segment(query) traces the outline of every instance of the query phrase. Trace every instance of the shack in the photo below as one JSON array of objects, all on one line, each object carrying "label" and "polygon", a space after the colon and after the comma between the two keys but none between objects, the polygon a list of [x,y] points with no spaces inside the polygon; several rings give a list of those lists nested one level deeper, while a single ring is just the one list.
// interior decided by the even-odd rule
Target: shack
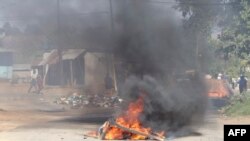
[{"label": "shack", "polygon": [[[84,57],[85,50],[83,49],[67,49],[69,50],[65,50],[62,52],[63,74],[63,84],[65,85],[74,86],[83,85],[84,83]],[[56,50],[52,50],[52,51],[45,53],[44,54],[43,59],[38,65],[39,70],[39,74],[43,77],[44,83],[45,85],[52,86],[57,86],[61,85],[61,77],[59,71],[60,73],[59,60],[58,51]]]},{"label": "shack", "polygon": [[[114,64],[113,59],[111,54],[100,52],[90,52],[84,49],[67,49],[62,52],[63,74],[63,81],[65,86],[82,87],[89,89],[96,94],[103,92],[105,88],[105,78],[108,74],[114,81],[115,79],[114,68]],[[57,50],[52,50],[52,51],[45,53],[42,61],[38,65],[39,70],[39,74],[42,75],[44,82],[45,86],[60,86],[61,83],[59,78],[60,76],[59,71],[60,73],[59,59]]]},{"label": "shack", "polygon": [[11,80],[12,78],[13,62],[13,51],[5,49],[0,49],[0,79],[3,80]]},{"label": "shack", "polygon": [[116,82],[115,66],[114,61],[112,54],[105,53],[101,52],[87,52],[84,57],[85,63],[85,87],[86,88],[91,90],[91,93],[99,94],[104,92],[106,88],[105,87],[105,77],[108,75],[113,81],[113,87],[115,90],[117,89]]}]

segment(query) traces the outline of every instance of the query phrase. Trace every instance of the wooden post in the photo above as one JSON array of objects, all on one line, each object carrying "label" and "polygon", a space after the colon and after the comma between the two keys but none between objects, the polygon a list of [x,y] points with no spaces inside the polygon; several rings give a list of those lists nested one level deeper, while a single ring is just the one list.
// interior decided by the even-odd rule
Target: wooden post
[{"label": "wooden post", "polygon": [[156,140],[159,141],[164,141],[165,139],[165,137],[161,137],[157,135],[154,135],[150,133],[149,134],[145,133],[135,130],[132,130],[134,129],[124,127],[115,122],[114,119],[112,119],[108,122],[111,124],[112,127],[112,125],[123,130],[124,131],[130,132],[131,133],[141,135],[149,138],[150,139]]},{"label": "wooden post", "polygon": [[114,55],[112,55],[112,65],[113,75],[113,79],[115,92],[119,91],[118,90],[117,85],[117,80],[116,77],[117,79],[116,75],[115,62],[114,58],[115,60]]},{"label": "wooden post", "polygon": [[60,0],[57,0],[57,48],[59,60],[58,65],[59,63],[59,77],[60,85],[63,86],[64,84],[64,76],[63,65],[62,54],[63,56],[62,51],[63,53],[62,49],[60,36],[61,32],[61,28],[60,21],[61,18],[60,15],[61,17],[60,12]]},{"label": "wooden post", "polygon": [[43,65],[44,72],[46,73],[44,73],[43,84],[44,88],[46,85],[46,80],[49,68],[49,64],[45,64],[45,68]]},{"label": "wooden post", "polygon": [[70,60],[70,75],[71,79],[70,77],[71,81],[71,86],[74,86],[74,80],[73,76],[74,78],[73,71],[73,60]]},{"label": "wooden post", "polygon": [[199,36],[198,38],[199,34],[197,30],[195,33],[195,56],[196,70],[199,71],[200,70],[199,61]]}]

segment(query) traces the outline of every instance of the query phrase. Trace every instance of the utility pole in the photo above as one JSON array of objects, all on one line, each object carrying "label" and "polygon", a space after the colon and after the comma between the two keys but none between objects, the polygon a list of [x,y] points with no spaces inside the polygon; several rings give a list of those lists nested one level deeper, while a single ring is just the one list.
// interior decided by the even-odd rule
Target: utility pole
[{"label": "utility pole", "polygon": [[[110,10],[110,17],[111,33],[111,40],[110,40],[112,44],[111,44],[113,47],[114,33],[114,24],[113,5],[112,0],[109,0]],[[113,53],[112,55],[112,59],[111,57],[112,61],[112,68],[113,72],[112,70],[113,74],[111,75],[113,75],[113,79],[115,92],[119,91],[118,90],[117,81],[116,73],[115,64],[115,57]],[[107,61],[109,60],[107,57]],[[111,65],[106,66],[108,67]],[[109,69],[106,70],[109,71]]]},{"label": "utility pole", "polygon": [[196,41],[195,45],[196,45],[195,49],[196,63],[196,67],[198,71],[200,71],[199,58],[199,35],[197,30],[195,37],[196,35],[196,38],[195,43]]},{"label": "utility pole", "polygon": [[111,27],[111,33],[113,37],[114,29],[114,23],[113,10],[113,5],[112,0],[109,0],[110,8],[110,13]]},{"label": "utility pole", "polygon": [[195,56],[194,54],[195,63],[195,67],[196,71],[200,71],[201,67],[200,69],[201,66],[200,65],[200,50],[199,48],[200,44],[199,43],[200,37],[198,37],[202,35],[198,32],[200,31],[195,30],[194,33],[194,52]]},{"label": "utility pole", "polygon": [[61,21],[60,12],[60,0],[57,0],[57,48],[59,60],[58,65],[59,63],[59,79],[61,87],[63,84],[64,86],[64,81],[63,77],[64,79],[63,75],[64,76],[63,68],[62,53],[61,40],[60,36],[61,38],[61,30],[60,19]]}]

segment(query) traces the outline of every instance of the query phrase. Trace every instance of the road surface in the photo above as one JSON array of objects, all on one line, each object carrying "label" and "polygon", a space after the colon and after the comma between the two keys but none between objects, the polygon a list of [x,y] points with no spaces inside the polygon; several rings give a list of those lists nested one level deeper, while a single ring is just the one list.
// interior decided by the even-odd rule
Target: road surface
[{"label": "road surface", "polygon": [[[94,108],[89,108],[74,110],[70,110],[63,106],[54,104],[53,101],[57,94],[51,94],[47,93],[43,95],[28,94],[23,91],[18,91],[19,87],[14,87],[15,91],[10,92],[9,88],[0,86],[0,141],[91,141],[96,139],[90,138],[86,138],[82,135],[90,131],[96,130],[112,113],[114,109]],[[205,124],[201,128],[196,130],[201,134],[197,136],[192,136],[174,139],[171,140],[178,141],[223,141],[223,125],[227,123],[249,123],[249,118],[223,118],[214,112],[210,112],[206,117]]]}]

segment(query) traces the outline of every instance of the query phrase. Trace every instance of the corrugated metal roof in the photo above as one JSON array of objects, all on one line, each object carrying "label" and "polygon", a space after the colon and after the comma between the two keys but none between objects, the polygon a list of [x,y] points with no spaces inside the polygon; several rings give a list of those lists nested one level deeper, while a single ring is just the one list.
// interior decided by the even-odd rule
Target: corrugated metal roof
[{"label": "corrugated metal roof", "polygon": [[[59,58],[58,55],[58,51],[56,50],[52,50],[51,52],[47,53],[44,54],[44,58],[43,59],[39,64],[40,66],[43,65],[49,64],[53,64],[57,63]],[[77,58],[77,57],[83,53],[84,53],[85,49],[69,49],[64,51],[63,51],[62,55],[62,59],[65,60],[73,60]]]},{"label": "corrugated metal roof", "polygon": [[58,55],[57,50],[52,50],[52,51],[48,53],[44,53],[44,55],[43,60],[39,63],[39,67],[40,66],[48,64],[55,64],[58,60]]},{"label": "corrugated metal roof", "polygon": [[84,49],[71,49],[67,50],[64,52],[63,53],[62,59],[65,60],[74,60],[75,59],[85,51]]}]

